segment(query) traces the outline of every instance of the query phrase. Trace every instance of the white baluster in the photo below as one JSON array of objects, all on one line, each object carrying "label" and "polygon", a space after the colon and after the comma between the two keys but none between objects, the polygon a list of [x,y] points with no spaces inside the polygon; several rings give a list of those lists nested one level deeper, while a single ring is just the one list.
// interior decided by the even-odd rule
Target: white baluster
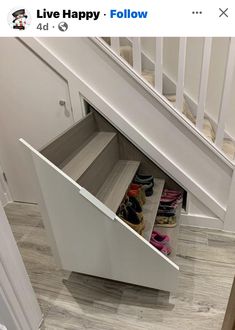
[{"label": "white baluster", "polygon": [[221,148],[223,143],[224,133],[225,123],[229,108],[231,106],[230,101],[231,94],[232,90],[231,89],[233,78],[235,67],[235,38],[230,38],[230,42],[228,54],[227,59],[226,72],[224,80],[223,92],[222,94],[220,110],[218,123],[217,128],[215,143],[219,148]]},{"label": "white baluster", "polygon": [[141,50],[141,39],[139,37],[135,37],[134,39],[133,37],[133,66],[134,70],[140,74],[142,73],[142,67]]},{"label": "white baluster", "polygon": [[111,47],[115,53],[118,53],[116,54],[120,55],[120,38],[118,37],[111,37]]},{"label": "white baluster", "polygon": [[178,79],[176,89],[176,108],[181,112],[182,112],[183,104],[184,83],[185,75],[185,69],[186,55],[187,39],[186,37],[182,37],[180,38],[179,49],[178,69]]},{"label": "white baluster", "polygon": [[204,116],[205,107],[206,103],[207,91],[209,75],[210,63],[211,58],[212,38],[210,37],[206,37],[208,38],[204,38],[204,43],[203,56],[201,70],[200,86],[199,93],[199,101],[197,110],[196,127],[200,130],[202,130],[203,126]]},{"label": "white baluster", "polygon": [[156,49],[155,68],[155,88],[156,88],[158,92],[162,94],[163,90],[163,39],[162,37],[158,37],[157,39],[156,37]]}]

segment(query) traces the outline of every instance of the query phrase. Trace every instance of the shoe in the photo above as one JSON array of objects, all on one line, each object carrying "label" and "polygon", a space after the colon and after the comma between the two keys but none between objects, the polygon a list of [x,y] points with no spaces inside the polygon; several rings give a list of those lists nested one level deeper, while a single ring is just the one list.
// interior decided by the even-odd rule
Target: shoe
[{"label": "shoe", "polygon": [[170,227],[168,228],[175,227],[177,225],[176,220],[176,216],[169,217],[163,216],[157,216],[156,219],[156,225],[160,227]]},{"label": "shoe", "polygon": [[[144,190],[144,198],[147,197],[151,196],[153,193],[153,189],[154,185],[152,182],[148,184],[137,184],[133,183],[130,185],[130,189],[134,189],[134,190],[138,188],[136,187],[140,187],[143,192]],[[145,200],[144,201],[145,203]]]},{"label": "shoe", "polygon": [[141,221],[137,214],[132,207],[128,206],[130,205],[121,204],[121,206],[119,208],[118,213],[117,213],[119,217],[123,218],[133,224],[140,224]]},{"label": "shoe", "polygon": [[161,204],[161,201],[159,205],[159,210],[171,212],[175,212],[176,208],[177,205],[165,205]]},{"label": "shoe", "polygon": [[130,206],[123,204],[121,204],[117,213],[118,216],[127,224],[138,233],[141,235],[145,227],[145,225],[143,221],[141,221],[139,217],[136,213]]},{"label": "shoe", "polygon": [[166,189],[164,189],[163,194],[163,195],[168,194],[169,195],[182,196],[183,193],[181,191]]},{"label": "shoe", "polygon": [[153,184],[152,182],[148,184],[143,184],[142,186],[145,192],[146,197],[148,197],[152,195],[153,193],[154,182]]},{"label": "shoe", "polygon": [[140,190],[128,190],[127,195],[129,198],[132,197],[136,198],[141,206],[143,205],[143,202],[141,197]]},{"label": "shoe", "polygon": [[140,198],[142,203],[141,203],[142,205],[145,204],[146,200],[145,190],[144,190],[143,186],[139,184],[131,183],[130,187],[128,188],[131,190],[138,190],[140,194]]},{"label": "shoe", "polygon": [[141,223],[137,225],[138,224],[134,224],[125,219],[120,217],[125,223],[139,234],[142,235],[143,232],[145,228],[145,224],[141,222]]},{"label": "shoe", "polygon": [[160,201],[161,205],[173,205],[178,204],[182,202],[182,198],[180,198],[177,196],[162,196]]},{"label": "shoe", "polygon": [[138,216],[139,217],[141,226],[139,234],[142,235],[142,233],[145,228],[145,224],[143,215],[142,208],[139,202],[138,201],[135,197],[130,197],[128,198],[127,196],[128,200],[127,205],[131,207],[136,213]]},{"label": "shoe", "polygon": [[146,175],[136,174],[136,175],[133,181],[136,183],[141,184],[146,184],[153,183],[154,185],[154,179],[152,175]]},{"label": "shoe", "polygon": [[171,217],[175,216],[175,212],[172,212],[159,210],[158,209],[157,216]]},{"label": "shoe", "polygon": [[162,253],[165,255],[169,255],[171,252],[171,248],[168,246],[154,240],[153,241],[151,237],[150,243],[157,249]]},{"label": "shoe", "polygon": [[144,205],[144,204],[146,200],[145,194],[144,190],[139,188],[140,189],[129,189],[127,193],[128,197],[135,197],[138,201],[141,206]]},{"label": "shoe", "polygon": [[142,208],[140,204],[136,198],[132,196],[128,197],[127,198],[125,204],[128,205],[133,208],[141,220],[143,220],[143,215]]},{"label": "shoe", "polygon": [[179,191],[174,190],[164,189],[163,193],[162,194],[160,204],[163,205],[167,205],[176,206],[182,202],[183,200],[183,193]]},{"label": "shoe", "polygon": [[154,241],[164,244],[165,244],[169,243],[170,239],[168,235],[161,234],[159,231],[156,231],[154,230],[151,235],[151,240]]}]

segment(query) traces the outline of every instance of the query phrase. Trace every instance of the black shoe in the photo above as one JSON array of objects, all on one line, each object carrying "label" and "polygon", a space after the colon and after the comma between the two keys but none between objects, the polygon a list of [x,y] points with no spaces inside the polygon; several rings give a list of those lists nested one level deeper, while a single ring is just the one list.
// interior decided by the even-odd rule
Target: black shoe
[{"label": "black shoe", "polygon": [[170,212],[158,210],[157,215],[158,216],[171,217],[175,216],[175,212]]},{"label": "black shoe", "polygon": [[152,175],[146,175],[136,174],[135,179],[134,177],[134,182],[138,184],[150,184],[150,183],[154,184],[154,179]]},{"label": "black shoe", "polygon": [[148,184],[143,184],[142,187],[144,189],[146,197],[148,197],[152,195],[153,193],[154,182],[153,184],[152,182]]},{"label": "black shoe", "polygon": [[134,210],[138,213],[142,212],[142,208],[139,202],[136,198],[131,196],[130,198],[129,196],[129,199],[127,203],[127,205],[131,206]]},{"label": "black shoe", "polygon": [[161,204],[161,200],[159,206],[159,210],[170,212],[175,212],[176,207],[174,206],[169,205],[165,205]]},{"label": "black shoe", "polygon": [[145,191],[146,197],[149,197],[153,195],[153,189],[151,189],[153,188],[149,189]]},{"label": "black shoe", "polygon": [[119,217],[124,219],[133,224],[140,224],[141,221],[140,220],[137,214],[133,208],[127,205],[124,205],[122,204],[117,214],[118,214]]}]

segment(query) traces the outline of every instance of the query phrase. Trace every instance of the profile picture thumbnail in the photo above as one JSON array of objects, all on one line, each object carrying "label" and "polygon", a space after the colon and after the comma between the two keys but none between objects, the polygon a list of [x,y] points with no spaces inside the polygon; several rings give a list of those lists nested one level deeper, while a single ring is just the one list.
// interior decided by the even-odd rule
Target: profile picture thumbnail
[{"label": "profile picture thumbnail", "polygon": [[30,25],[31,21],[31,16],[27,9],[21,8],[19,9],[14,9],[9,13],[8,18],[8,22],[10,26],[14,29],[19,30],[24,30]]}]

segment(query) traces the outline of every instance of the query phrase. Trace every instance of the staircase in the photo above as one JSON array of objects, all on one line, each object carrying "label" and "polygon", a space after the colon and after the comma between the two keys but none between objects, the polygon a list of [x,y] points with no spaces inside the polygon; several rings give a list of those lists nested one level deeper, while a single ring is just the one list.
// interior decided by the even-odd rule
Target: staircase
[{"label": "staircase", "polygon": [[[195,108],[194,104],[194,111],[190,106],[186,99],[189,96],[178,95],[178,98],[181,98],[181,102],[177,102],[176,94],[169,93],[168,87],[163,92],[164,74],[162,66],[162,58],[163,47],[162,40],[156,44],[156,56],[162,57],[160,59],[156,58],[155,64],[141,49],[141,43],[140,38],[114,38],[104,37],[102,39],[116,54],[126,61],[126,62],[136,73],[140,75],[143,80],[155,90],[161,94],[166,100],[168,100],[173,108],[187,118],[194,127],[195,128],[200,128],[200,131],[207,140],[212,143],[216,143],[220,147],[221,143],[221,150],[227,158],[234,161],[235,155],[235,141],[231,136],[223,137],[219,144],[216,140],[216,132],[219,126],[220,127],[219,123],[215,123],[205,112],[205,108],[202,109],[203,113],[195,114]],[[207,77],[201,77],[208,82],[209,68],[209,64],[208,57],[210,56],[211,44],[211,38],[205,38],[204,45],[204,63],[207,59],[207,67],[202,68],[206,73]],[[199,100],[199,103],[203,103],[204,108],[206,95],[204,93],[203,96],[204,100]],[[228,60],[232,53],[233,43],[232,40],[231,49],[228,55]],[[186,50],[186,45],[184,42],[184,48],[181,50],[184,54]],[[183,70],[182,64],[185,66],[185,63],[178,63]],[[159,60],[161,68],[157,67]],[[157,85],[157,79],[160,79],[160,83]],[[199,123],[199,115],[201,118],[201,123]],[[177,85],[176,81],[171,83]],[[222,112],[219,117],[223,117]],[[206,85],[202,88],[207,89]],[[184,93],[183,89],[180,94]],[[199,104],[197,104],[196,108],[198,108]],[[217,135],[221,134],[219,131]],[[157,78],[159,74],[161,76]],[[209,50],[208,47],[208,42],[209,44]]]},{"label": "staircase", "polygon": [[[105,118],[137,147],[141,150],[163,171],[187,192],[187,203],[185,213],[182,218],[189,224],[219,228],[225,228],[234,227],[231,221],[226,227],[227,209],[233,204],[231,197],[234,168],[234,140],[225,130],[226,114],[229,105],[228,101],[230,93],[229,86],[232,78],[233,68],[232,58],[234,43],[233,39],[230,40],[226,69],[219,120],[217,124],[209,115],[204,107],[206,95],[202,92],[207,90],[208,78],[208,60],[211,50],[211,38],[204,39],[203,62],[204,69],[200,79],[201,85],[198,105],[184,90],[185,55],[187,40],[180,37],[180,43],[178,61],[178,77],[175,82],[163,70],[162,56],[163,48],[163,38],[156,38],[156,62],[141,49],[141,38],[77,38],[72,40],[51,40],[43,39],[30,41],[25,39],[23,41],[61,74],[68,81],[71,88],[71,94],[74,98],[74,108],[78,106],[77,97],[79,92],[83,101],[88,100],[101,115]],[[65,158],[66,162],[60,165],[61,170],[65,165],[65,172],[73,171],[73,159],[69,165],[69,160]],[[196,218],[194,222],[188,221],[191,215]],[[87,175],[83,172],[81,179]],[[84,105],[82,109],[84,115]],[[80,174],[75,173],[75,177]]]}]

